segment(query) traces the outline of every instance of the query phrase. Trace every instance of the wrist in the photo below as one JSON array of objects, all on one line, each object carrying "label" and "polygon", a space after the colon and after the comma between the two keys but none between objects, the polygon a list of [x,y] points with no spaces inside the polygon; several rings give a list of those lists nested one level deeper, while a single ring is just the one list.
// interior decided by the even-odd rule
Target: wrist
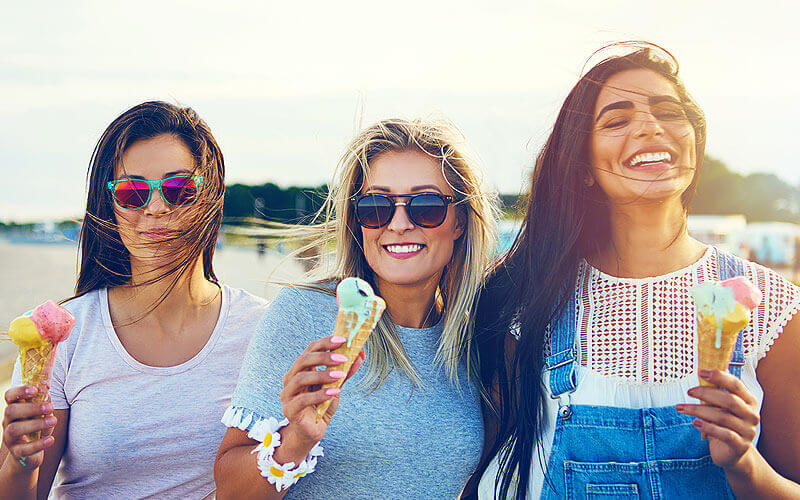
[{"label": "wrist", "polygon": [[276,462],[283,464],[291,462],[298,463],[307,456],[317,443],[316,441],[310,441],[299,433],[296,426],[290,423],[278,431],[280,435],[280,444],[275,450],[273,457]]},{"label": "wrist", "polygon": [[[257,467],[270,484],[273,484],[278,492],[291,486],[307,474],[314,472],[318,457],[325,455],[322,448],[317,442],[306,452],[305,444],[309,441],[294,430],[288,428],[290,422],[286,419],[279,422],[273,417],[258,424],[251,429],[251,435],[258,426],[258,435],[264,434],[263,441],[257,445],[251,453],[256,453]],[[282,435],[281,430],[287,430]]]},{"label": "wrist", "polygon": [[729,482],[734,490],[736,485],[752,485],[756,478],[760,455],[754,447],[750,447],[735,464],[724,468],[726,476]]}]

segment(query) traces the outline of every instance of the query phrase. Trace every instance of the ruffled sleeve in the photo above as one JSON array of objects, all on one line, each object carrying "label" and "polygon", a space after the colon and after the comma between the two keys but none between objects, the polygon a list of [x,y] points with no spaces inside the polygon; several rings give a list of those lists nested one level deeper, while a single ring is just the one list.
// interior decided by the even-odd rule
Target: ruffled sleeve
[{"label": "ruffled sleeve", "polygon": [[295,289],[287,287],[281,291],[265,312],[253,336],[244,360],[230,406],[223,415],[222,422],[229,427],[235,427],[250,433],[271,419],[283,420],[280,393],[283,387],[283,377],[310,342],[332,334],[335,321],[336,309],[335,299],[322,292]]},{"label": "ruffled sleeve", "polygon": [[762,302],[753,313],[751,320],[751,338],[745,337],[745,352],[749,354],[755,354],[757,360],[762,359],[767,353],[786,325],[797,313],[800,308],[800,288],[775,271],[754,263],[748,263],[748,276],[758,287],[762,291],[763,297]]}]

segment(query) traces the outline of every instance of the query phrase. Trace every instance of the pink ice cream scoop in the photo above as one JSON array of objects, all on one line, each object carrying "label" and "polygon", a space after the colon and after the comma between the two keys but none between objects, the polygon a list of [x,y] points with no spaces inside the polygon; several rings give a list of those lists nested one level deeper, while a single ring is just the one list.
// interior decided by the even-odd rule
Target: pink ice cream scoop
[{"label": "pink ice cream scoop", "polygon": [[751,311],[757,307],[762,302],[762,294],[760,290],[754,286],[752,282],[743,276],[738,276],[721,282],[721,286],[731,289],[735,300],[745,308]]},{"label": "pink ice cream scoop", "polygon": [[31,314],[31,319],[37,326],[38,332],[42,339],[46,339],[56,344],[66,339],[75,325],[76,319],[68,310],[52,301],[47,301],[34,309]]}]

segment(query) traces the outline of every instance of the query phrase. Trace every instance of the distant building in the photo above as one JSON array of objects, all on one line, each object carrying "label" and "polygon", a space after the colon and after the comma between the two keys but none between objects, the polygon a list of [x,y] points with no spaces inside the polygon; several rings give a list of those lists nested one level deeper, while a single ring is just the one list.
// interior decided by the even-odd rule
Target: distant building
[{"label": "distant building", "polygon": [[691,236],[704,243],[715,246],[722,250],[749,259],[747,248],[742,245],[743,239],[748,227],[746,219],[743,215],[690,215],[687,220],[688,230]]}]

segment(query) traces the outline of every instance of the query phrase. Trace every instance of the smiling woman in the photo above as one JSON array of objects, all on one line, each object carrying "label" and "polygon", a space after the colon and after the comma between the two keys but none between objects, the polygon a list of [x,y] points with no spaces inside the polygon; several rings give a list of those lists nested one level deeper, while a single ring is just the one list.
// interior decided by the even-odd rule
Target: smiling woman
[{"label": "smiling woman", "polygon": [[[800,289],[772,271],[700,243],[687,233],[687,214],[701,167],[705,141],[705,118],[679,81],[677,64],[670,54],[653,45],[638,46],[625,55],[607,58],[590,69],[572,89],[537,160],[524,225],[510,252],[488,280],[476,313],[476,346],[482,381],[494,395],[487,410],[487,429],[496,429],[479,470],[484,473],[478,488],[468,493],[481,498],[679,498],[800,498],[800,425],[800,388],[780,382],[800,378],[800,320],[794,317],[800,306]],[[699,369],[696,313],[690,290],[696,284],[743,275],[758,285],[765,297],[742,332],[730,371]]]},{"label": "smiling woman", "polygon": [[[448,121],[385,120],[363,130],[349,144],[339,166],[324,213],[322,245],[335,241],[335,268],[318,281],[284,289],[268,309],[251,343],[232,404],[223,421],[229,428],[218,455],[215,471],[219,498],[269,497],[322,498],[334,494],[349,498],[455,498],[478,462],[484,436],[479,395],[470,376],[476,364],[469,358],[471,337],[469,315],[495,245],[495,208],[493,195],[483,188],[475,162],[467,155],[463,138]],[[331,290],[349,275],[365,279],[386,302],[387,309],[367,343],[364,367],[360,357],[348,374],[341,370],[316,371],[319,365],[335,366],[342,362],[332,350],[345,340],[331,336],[338,309]],[[279,446],[274,449],[273,468],[259,467],[250,451],[266,438],[273,444],[280,419]],[[352,377],[342,392],[320,389],[325,383]],[[329,410],[319,423],[315,419],[315,405],[331,399]],[[285,481],[287,466],[293,476]],[[325,456],[318,456],[320,444]]]}]

